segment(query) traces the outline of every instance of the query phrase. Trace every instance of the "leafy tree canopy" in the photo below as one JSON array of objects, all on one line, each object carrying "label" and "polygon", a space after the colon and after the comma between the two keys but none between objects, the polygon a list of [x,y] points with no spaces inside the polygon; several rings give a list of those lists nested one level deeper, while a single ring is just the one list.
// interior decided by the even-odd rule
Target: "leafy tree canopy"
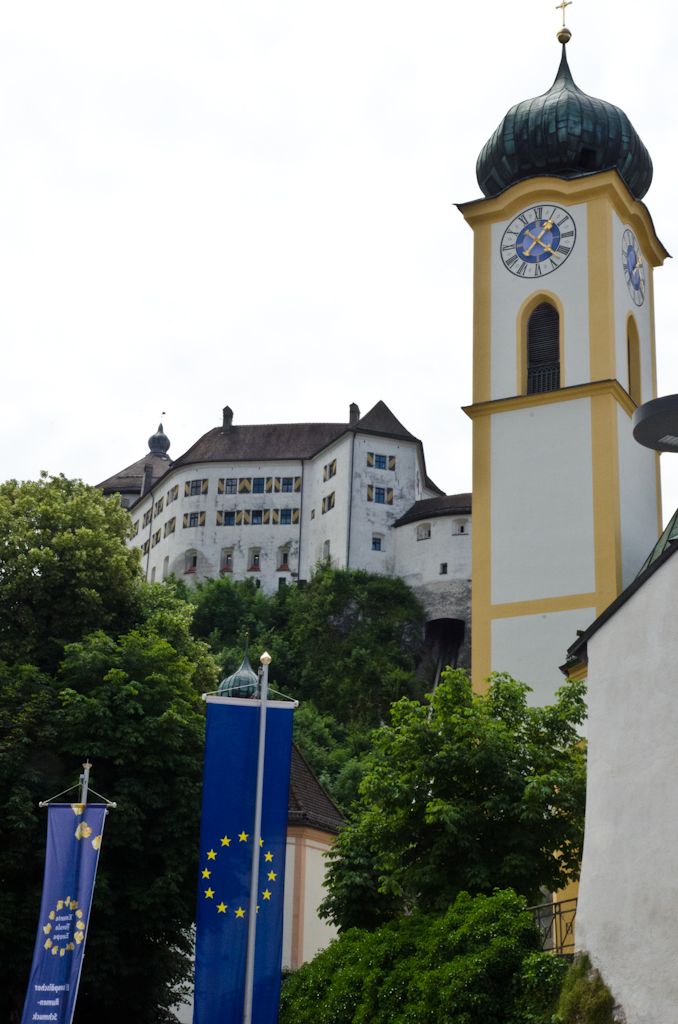
[{"label": "leafy tree canopy", "polygon": [[63,476],[49,477],[44,472],[38,481],[20,482],[11,480],[0,485],[0,658],[8,663],[27,662],[48,670],[56,669],[66,644],[78,640],[87,632],[102,628],[115,634],[133,623],[140,578],[138,549],[128,550],[124,542],[130,526],[129,514],[116,503],[105,498],[100,490]]},{"label": "leafy tree canopy", "polygon": [[352,928],[287,979],[282,990],[280,1024],[486,1024],[551,1024],[563,976],[569,968],[566,962],[540,950],[540,937],[522,898],[509,890],[496,892],[492,896],[459,894],[453,906],[439,917],[413,912],[371,932]]},{"label": "leafy tree canopy", "polygon": [[403,697],[392,709],[392,723],[375,732],[371,765],[362,783],[359,813],[339,835],[329,858],[328,893],[320,911],[344,929],[355,926],[372,928],[410,906],[442,913],[461,891],[490,894],[495,887],[510,887],[537,903],[541,885],[555,892],[578,874],[583,838],[585,795],[585,753],[575,727],[585,718],[584,684],[572,682],[562,687],[552,708],[527,707],[528,686],[496,673],[486,696],[474,694],[465,671],[446,671],[429,707]]},{"label": "leafy tree canopy", "polygon": [[119,804],[107,820],[75,1023],[90,1020],[113,1024],[126,1017],[139,1022],[160,1021],[190,971],[190,928],[194,918],[205,710],[198,693],[216,687],[217,675],[208,647],[190,634],[191,610],[165,587],[143,584],[138,595],[138,627],[115,638],[100,630],[66,647],[62,667],[53,677],[26,665],[0,666],[0,881],[4,898],[0,902],[0,1015],[19,1022],[31,959],[41,892],[47,812],[37,808],[37,801],[74,783],[86,755],[93,760],[92,786]]}]

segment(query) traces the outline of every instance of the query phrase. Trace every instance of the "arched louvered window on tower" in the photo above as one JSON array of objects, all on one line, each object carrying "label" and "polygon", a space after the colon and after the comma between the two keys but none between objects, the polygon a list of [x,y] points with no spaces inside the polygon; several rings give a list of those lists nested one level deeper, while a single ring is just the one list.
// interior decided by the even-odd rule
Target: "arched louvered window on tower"
[{"label": "arched louvered window on tower", "polygon": [[560,320],[558,310],[548,302],[542,302],[534,309],[529,318],[527,328],[527,394],[536,394],[560,389]]}]

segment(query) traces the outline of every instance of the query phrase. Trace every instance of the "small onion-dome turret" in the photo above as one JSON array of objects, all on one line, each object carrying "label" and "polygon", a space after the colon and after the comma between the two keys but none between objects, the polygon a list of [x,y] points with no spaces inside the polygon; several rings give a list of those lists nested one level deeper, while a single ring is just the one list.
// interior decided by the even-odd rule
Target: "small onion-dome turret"
[{"label": "small onion-dome turret", "polygon": [[218,696],[227,696],[243,698],[250,698],[256,696],[258,692],[258,677],[251,665],[248,653],[248,641],[246,641],[244,657],[240,667],[231,675],[221,682],[217,690]]},{"label": "small onion-dome turret", "polygon": [[555,81],[549,91],[536,98],[525,100],[512,107],[481,152],[477,162],[477,179],[484,196],[493,197],[514,184],[527,178],[546,175],[572,179],[612,169],[617,170],[633,196],[640,201],[651,185],[653,170],[649,153],[624,112],[609,102],[590,97],[576,86],[571,76],[564,45],[562,59]]},{"label": "small onion-dome turret", "polygon": [[160,423],[157,432],[148,439],[148,445],[151,454],[156,455],[165,456],[170,446],[170,441],[164,433],[162,422]]}]

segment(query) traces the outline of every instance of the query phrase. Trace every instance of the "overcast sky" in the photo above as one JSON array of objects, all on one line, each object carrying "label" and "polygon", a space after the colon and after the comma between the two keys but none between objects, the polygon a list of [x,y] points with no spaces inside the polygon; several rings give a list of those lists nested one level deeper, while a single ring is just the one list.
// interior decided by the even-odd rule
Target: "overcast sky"
[{"label": "overcast sky", "polygon": [[[472,234],[453,204],[480,197],[475,175],[476,156],[511,104],[549,89],[560,59],[554,0],[503,2],[306,0],[176,3],[33,0],[0,8],[0,314],[5,386],[1,410],[0,477],[32,478],[43,468],[95,483],[141,457],[162,413],[175,458],[220,419],[223,405],[231,404],[237,422],[344,421],[354,400],[364,413],[381,398],[425,445],[429,474],[448,493],[471,489],[471,424],[459,408],[471,401]],[[566,17],[574,36],[567,52],[577,85],[624,108],[653,156],[656,177],[646,200],[661,239],[670,252],[678,251],[675,4],[575,0]],[[660,394],[678,391],[676,263],[670,260],[655,275]],[[678,504],[678,456],[664,455],[664,512],[669,516]]]}]

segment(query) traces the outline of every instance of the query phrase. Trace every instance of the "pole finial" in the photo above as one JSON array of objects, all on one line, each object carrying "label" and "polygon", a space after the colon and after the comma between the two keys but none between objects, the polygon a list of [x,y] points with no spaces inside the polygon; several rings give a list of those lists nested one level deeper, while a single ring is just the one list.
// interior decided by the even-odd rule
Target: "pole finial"
[{"label": "pole finial", "polygon": [[268,665],[271,663],[272,659],[269,653],[265,652],[260,656],[260,660],[263,665]]},{"label": "pole finial", "polygon": [[571,33],[565,24],[565,10],[567,6],[571,5],[572,0],[561,0],[560,4],[556,6],[556,10],[562,10],[563,20],[563,24],[557,33],[557,40],[564,45],[571,39]]}]

